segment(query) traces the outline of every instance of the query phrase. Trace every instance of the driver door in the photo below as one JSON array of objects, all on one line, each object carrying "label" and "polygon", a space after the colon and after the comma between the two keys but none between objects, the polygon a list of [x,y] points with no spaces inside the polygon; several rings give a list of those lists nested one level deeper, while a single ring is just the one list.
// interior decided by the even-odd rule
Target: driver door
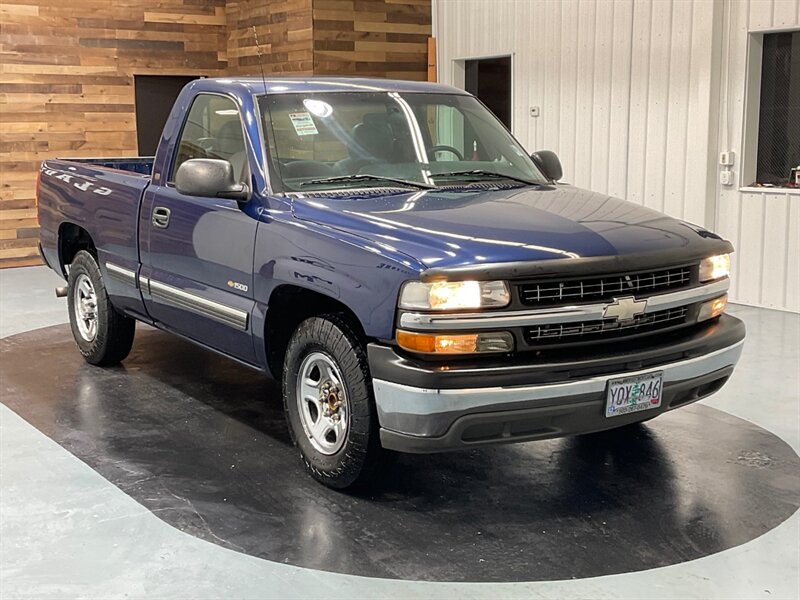
[{"label": "driver door", "polygon": [[173,184],[178,167],[187,160],[198,158],[224,159],[230,162],[241,181],[249,181],[248,157],[240,112],[235,102],[229,97],[213,94],[198,94],[189,110],[179,138],[166,184],[151,184],[143,198],[140,226],[142,261],[142,289],[148,314],[165,328],[251,363],[256,363],[250,321],[253,305],[253,254],[258,220],[243,210],[235,200],[182,195]]}]

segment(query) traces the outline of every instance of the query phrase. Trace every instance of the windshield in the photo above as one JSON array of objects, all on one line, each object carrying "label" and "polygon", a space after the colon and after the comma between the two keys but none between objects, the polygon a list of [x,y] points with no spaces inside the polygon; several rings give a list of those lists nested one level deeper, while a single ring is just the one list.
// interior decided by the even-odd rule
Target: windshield
[{"label": "windshield", "polygon": [[547,183],[526,153],[496,118],[472,96],[447,94],[367,92],[337,93],[279,94],[260,97],[259,101],[269,148],[272,174],[281,180],[285,191],[310,191],[345,187],[394,186],[423,187],[448,186],[486,181],[498,182],[508,177],[508,184]]}]

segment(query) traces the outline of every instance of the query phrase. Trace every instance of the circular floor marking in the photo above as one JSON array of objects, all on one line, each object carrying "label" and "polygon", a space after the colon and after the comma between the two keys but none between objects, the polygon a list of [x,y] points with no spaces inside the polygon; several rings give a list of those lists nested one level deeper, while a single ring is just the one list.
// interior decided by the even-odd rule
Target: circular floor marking
[{"label": "circular floor marking", "polygon": [[305,473],[289,440],[277,385],[254,372],[169,335],[140,326],[133,352],[120,368],[100,369],[83,363],[67,326],[59,325],[0,340],[0,397],[9,407],[172,526],[214,543],[273,561],[355,575],[431,581],[526,581],[577,578],[642,570],[696,559],[746,542],[779,525],[800,506],[800,459],[784,441],[751,423],[703,405],[685,407],[629,431],[430,456],[397,456],[369,491],[356,495],[331,491],[315,483]]}]

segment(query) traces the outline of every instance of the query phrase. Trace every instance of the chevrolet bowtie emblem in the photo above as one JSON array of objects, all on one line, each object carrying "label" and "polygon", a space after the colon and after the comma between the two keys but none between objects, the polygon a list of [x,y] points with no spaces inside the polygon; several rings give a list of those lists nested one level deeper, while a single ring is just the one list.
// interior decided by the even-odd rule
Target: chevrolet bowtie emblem
[{"label": "chevrolet bowtie emblem", "polygon": [[647,300],[642,300],[638,301],[633,296],[614,298],[614,302],[606,305],[604,309],[603,318],[616,318],[617,321],[625,321],[633,319],[637,315],[644,313],[647,305]]}]

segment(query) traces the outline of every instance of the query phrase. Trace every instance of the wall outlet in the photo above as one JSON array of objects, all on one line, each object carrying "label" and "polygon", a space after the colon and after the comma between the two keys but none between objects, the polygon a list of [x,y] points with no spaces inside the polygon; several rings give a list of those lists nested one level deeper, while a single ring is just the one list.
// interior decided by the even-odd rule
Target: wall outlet
[{"label": "wall outlet", "polygon": [[720,184],[725,185],[733,185],[733,172],[730,170],[724,170],[719,173],[719,178]]},{"label": "wall outlet", "polygon": [[720,152],[719,163],[722,166],[733,166],[735,161],[735,153],[732,151],[725,152]]},{"label": "wall outlet", "polygon": [[538,106],[531,106],[530,109],[530,117],[539,117],[540,115],[540,107]]}]

